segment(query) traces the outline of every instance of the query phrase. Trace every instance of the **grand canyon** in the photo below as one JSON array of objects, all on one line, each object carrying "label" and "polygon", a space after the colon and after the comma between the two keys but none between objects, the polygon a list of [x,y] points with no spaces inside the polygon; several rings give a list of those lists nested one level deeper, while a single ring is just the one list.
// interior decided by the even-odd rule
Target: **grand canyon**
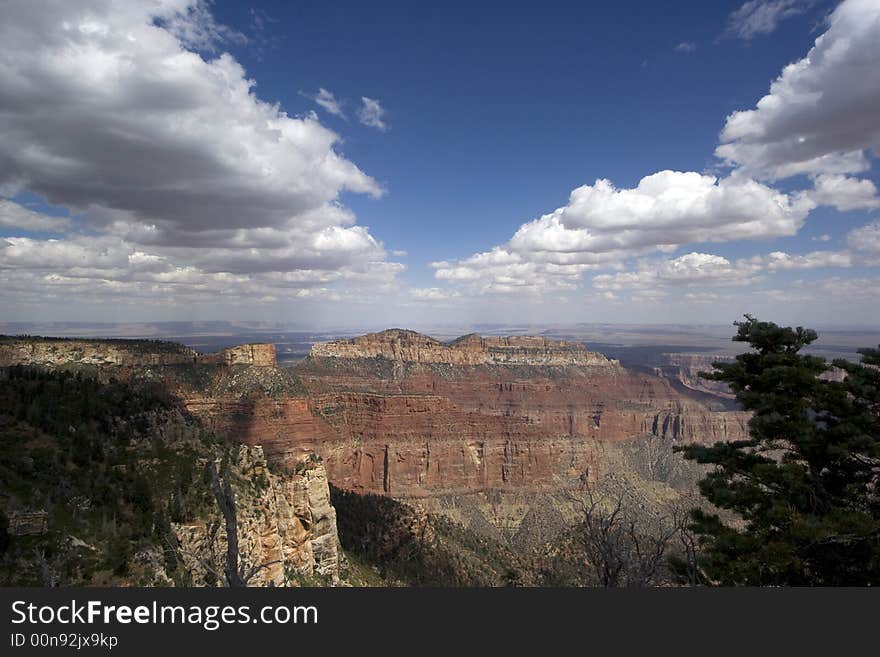
[{"label": "grand canyon", "polygon": [[4,338],[0,343],[0,367],[26,366],[84,371],[105,379],[159,381],[200,424],[217,435],[256,450],[281,477],[294,475],[302,464],[320,458],[321,475],[339,490],[390,497],[423,513],[438,514],[483,536],[522,549],[535,546],[579,520],[568,494],[586,485],[600,488],[613,482],[644,507],[657,507],[693,493],[698,472],[671,450],[679,444],[739,440],[747,435],[747,416],[726,397],[687,387],[675,376],[631,370],[578,342],[527,336],[487,337],[471,334],[445,342],[412,331],[395,329],[313,345],[307,357],[290,366],[278,367],[275,344],[245,344],[206,354],[179,344],[151,341]]}]

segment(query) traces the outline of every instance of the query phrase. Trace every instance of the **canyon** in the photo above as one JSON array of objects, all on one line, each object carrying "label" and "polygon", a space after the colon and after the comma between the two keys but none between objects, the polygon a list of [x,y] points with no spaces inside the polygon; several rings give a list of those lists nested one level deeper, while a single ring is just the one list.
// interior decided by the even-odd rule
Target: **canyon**
[{"label": "canyon", "polygon": [[[743,439],[747,434],[747,414],[713,402],[724,399],[684,386],[673,377],[628,369],[579,343],[549,340],[542,337],[483,337],[471,334],[446,343],[405,329],[394,329],[350,339],[314,344],[308,357],[289,368],[278,368],[274,344],[240,345],[215,354],[199,354],[178,345],[153,348],[150,342],[94,341],[7,339],[0,341],[0,364],[96,365],[104,376],[128,377],[146,375],[166,382],[189,412],[215,433],[263,450],[268,463],[290,473],[313,454],[321,457],[330,483],[345,490],[390,496],[509,536],[521,530],[535,514],[571,514],[559,496],[586,483],[596,484],[626,469],[632,491],[646,490],[665,499],[676,485],[694,487],[694,475],[682,482],[651,481],[655,467],[635,468],[647,453],[669,460],[673,445]],[[657,485],[670,490],[655,494]]]}]

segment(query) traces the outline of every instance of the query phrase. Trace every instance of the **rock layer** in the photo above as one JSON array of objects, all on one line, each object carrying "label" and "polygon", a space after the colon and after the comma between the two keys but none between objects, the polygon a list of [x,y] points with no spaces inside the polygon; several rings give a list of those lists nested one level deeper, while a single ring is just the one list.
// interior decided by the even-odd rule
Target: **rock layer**
[{"label": "rock layer", "polygon": [[[549,341],[541,337],[483,338],[471,335],[446,343],[410,331],[392,330],[348,340],[315,344],[309,357],[290,371],[277,369],[272,345],[242,345],[214,355],[196,355],[180,345],[151,353],[142,345],[118,345],[113,341],[7,341],[0,343],[0,363],[89,362],[112,365],[129,362],[160,363],[182,358],[196,360],[209,384],[184,383],[179,366],[150,368],[150,377],[163,376],[185,400],[186,408],[212,429],[245,444],[262,447],[268,459],[293,471],[309,453],[322,455],[330,481],[343,488],[406,497],[421,498],[489,492],[551,492],[596,475],[610,462],[603,455],[610,446],[652,436],[671,442],[712,442],[746,437],[748,416],[740,411],[714,411],[699,394],[666,377],[631,371],[579,344]],[[280,375],[286,385],[264,386],[272,377],[246,377],[247,372]],[[247,378],[247,385],[223,385],[230,377]]]},{"label": "rock layer", "polygon": [[378,333],[370,334],[352,339],[314,344],[311,350],[312,358],[384,358],[392,361],[415,363],[438,363],[467,366],[496,364],[545,365],[576,365],[606,367],[616,367],[617,363],[597,353],[588,351],[582,344],[548,340],[542,337],[525,336],[519,337],[482,337],[476,334],[468,334],[448,343],[444,343],[427,336],[409,330],[391,329]]}]

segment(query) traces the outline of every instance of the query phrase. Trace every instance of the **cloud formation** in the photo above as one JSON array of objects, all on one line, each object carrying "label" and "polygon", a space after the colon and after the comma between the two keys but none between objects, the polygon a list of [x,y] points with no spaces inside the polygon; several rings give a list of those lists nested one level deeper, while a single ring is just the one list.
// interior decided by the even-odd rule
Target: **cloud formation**
[{"label": "cloud formation", "polygon": [[341,101],[337,100],[333,93],[322,87],[321,86],[317,94],[312,95],[304,94],[329,113],[342,118],[347,118],[342,108]]},{"label": "cloud formation", "polygon": [[857,251],[878,256],[880,256],[880,220],[853,230],[848,233],[847,240],[849,247]]},{"label": "cloud formation", "polygon": [[[521,226],[507,243],[458,261],[434,263],[436,277],[472,292],[569,289],[578,286],[583,272],[589,269],[618,270],[593,277],[593,286],[609,299],[624,288],[646,292],[675,284],[733,284],[778,271],[872,264],[853,243],[873,244],[873,224],[849,235],[852,251],[825,251],[793,256],[781,251],[731,262],[720,256],[695,251],[670,260],[641,261],[634,270],[630,261],[658,252],[672,253],[684,245],[793,237],[801,230],[809,213],[821,205],[844,211],[880,208],[876,185],[870,180],[852,176],[870,169],[869,150],[880,146],[880,28],[880,5],[874,0],[847,0],[830,15],[827,29],[806,57],[786,67],[754,110],[735,112],[727,118],[715,155],[732,171],[724,176],[664,170],[642,178],[634,188],[619,188],[605,178],[573,190],[566,205]],[[729,33],[745,40],[772,32],[781,20],[805,10],[807,4],[784,0],[752,0],[730,15]],[[811,188],[785,193],[771,186],[773,182],[801,174],[809,176]],[[688,42],[676,48],[687,52]]]},{"label": "cloud formation", "polygon": [[828,30],[817,38],[807,56],[785,67],[779,77],[771,84],[769,93],[759,100],[754,109],[735,112],[727,117],[715,154],[727,164],[741,169],[749,175],[771,179],[784,178],[799,174],[849,174],[863,172],[870,167],[864,150],[880,148],[880,67],[876,64],[880,59],[880,4],[873,0],[846,0],[830,16]]},{"label": "cloud formation", "polygon": [[841,211],[845,211],[861,209],[872,209],[880,207],[880,201],[875,184],[871,181],[866,179],[858,179],[842,175],[828,174],[822,174],[814,177],[814,189],[807,194],[817,205],[832,206]]},{"label": "cloud formation", "polygon": [[71,224],[68,218],[51,216],[32,210],[12,201],[0,198],[0,227],[22,229],[34,232],[53,232],[65,230]]},{"label": "cloud formation", "polygon": [[[10,197],[27,190],[78,215],[77,229],[58,241],[7,237],[0,245],[0,268],[11,289],[32,281],[50,282],[82,277],[59,273],[63,263],[94,275],[107,290],[138,284],[140,290],[180,282],[212,289],[274,289],[294,294],[337,279],[366,284],[392,276],[403,267],[387,261],[385,249],[338,199],[343,191],[381,197],[380,185],[337,151],[339,136],[321,124],[315,116],[295,117],[256,96],[254,82],[229,52],[210,57],[221,45],[240,40],[236,32],[215,23],[206,3],[196,0],[33,2],[14,0],[5,7],[0,36],[0,195]],[[21,228],[22,217],[29,217],[28,230],[57,230],[71,225],[30,214],[7,199],[0,208],[0,223]],[[328,104],[333,95],[322,89],[318,96]]]},{"label": "cloud formation", "polygon": [[800,256],[777,251],[766,255],[740,259],[733,261],[718,255],[697,252],[693,252],[671,259],[642,261],[637,270],[612,274],[604,274],[593,277],[593,287],[601,291],[615,291],[653,289],[666,287],[685,286],[690,287],[744,285],[754,283],[760,275],[779,271],[827,268],[846,268],[852,266],[854,260],[849,252],[815,251]]},{"label": "cloud formation", "polygon": [[643,178],[635,188],[618,189],[609,180],[601,179],[573,190],[567,205],[521,226],[507,244],[460,261],[434,263],[437,279],[477,286],[477,291],[507,291],[515,289],[573,288],[584,270],[601,267],[621,267],[626,259],[654,251],[670,251],[682,244],[791,236],[797,232],[816,203],[805,195],[790,196],[750,179],[739,176],[719,178],[694,172],[662,171]]},{"label": "cloud formation", "polygon": [[362,124],[379,130],[384,132],[388,129],[388,125],[384,119],[385,111],[378,100],[365,97],[361,97],[362,104],[358,112],[358,119]]},{"label": "cloud formation", "polygon": [[765,36],[775,31],[779,24],[787,18],[795,16],[804,12],[813,4],[813,0],[749,0],[729,15],[724,36],[742,39],[747,41],[759,36]]}]

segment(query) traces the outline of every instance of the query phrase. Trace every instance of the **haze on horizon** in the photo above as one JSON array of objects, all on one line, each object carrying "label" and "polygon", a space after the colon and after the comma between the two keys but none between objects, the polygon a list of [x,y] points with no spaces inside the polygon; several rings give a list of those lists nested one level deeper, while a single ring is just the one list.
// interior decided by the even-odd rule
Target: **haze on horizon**
[{"label": "haze on horizon", "polygon": [[452,2],[436,8],[392,2],[330,6],[188,0],[10,0],[0,14],[0,322],[253,320],[310,325],[384,326],[612,323],[728,325],[747,312],[775,322],[819,326],[880,325],[880,65],[880,0],[763,0],[677,3],[673,12],[657,3],[620,2],[611,7],[559,2],[499,9]]}]

